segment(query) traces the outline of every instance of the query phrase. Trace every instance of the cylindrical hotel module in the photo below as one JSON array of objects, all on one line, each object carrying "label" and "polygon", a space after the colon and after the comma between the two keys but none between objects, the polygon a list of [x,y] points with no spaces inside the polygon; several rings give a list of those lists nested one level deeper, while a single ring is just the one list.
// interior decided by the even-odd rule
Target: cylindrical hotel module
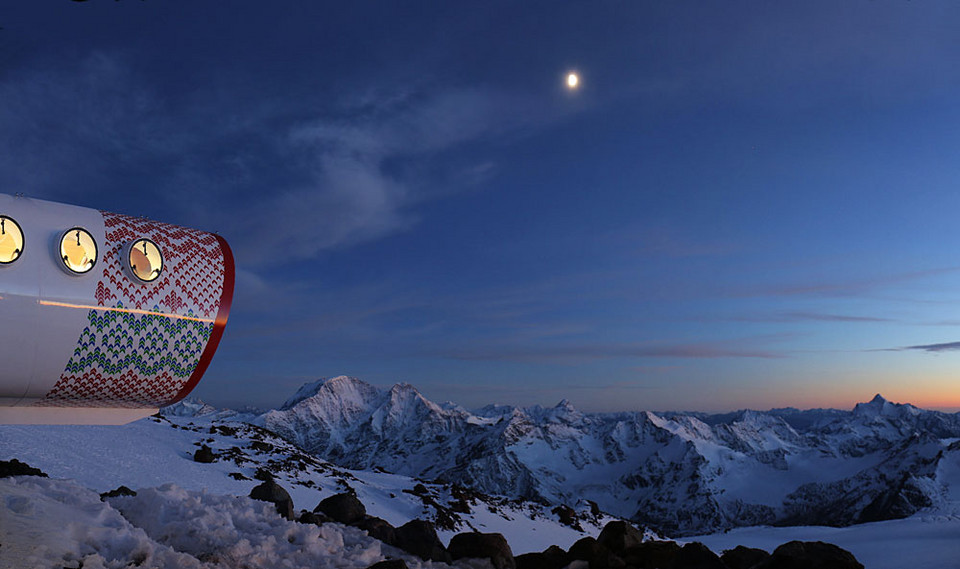
[{"label": "cylindrical hotel module", "polygon": [[27,423],[122,424],[153,413],[159,408],[182,399],[196,386],[213,357],[225,327],[233,294],[234,267],[232,254],[225,240],[216,234],[135,217],[46,201],[0,194],[0,423]]}]

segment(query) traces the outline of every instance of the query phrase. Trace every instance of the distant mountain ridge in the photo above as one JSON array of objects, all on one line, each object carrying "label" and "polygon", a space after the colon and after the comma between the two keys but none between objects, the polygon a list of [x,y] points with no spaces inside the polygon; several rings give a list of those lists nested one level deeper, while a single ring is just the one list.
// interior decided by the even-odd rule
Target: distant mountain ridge
[{"label": "distant mountain ridge", "polygon": [[840,526],[907,516],[924,509],[960,515],[960,414],[947,414],[890,402],[879,396],[848,411],[779,409],[766,412],[746,410],[722,415],[641,412],[582,413],[566,400],[552,408],[492,406],[472,412],[455,405],[431,403],[410,384],[398,384],[385,391],[352,377],[341,376],[305,385],[279,409],[266,412],[253,421],[322,458],[348,468],[369,470],[377,468],[423,479],[460,484],[487,493],[565,505],[591,499],[605,511],[675,534],[692,534],[758,524],[812,524]]}]

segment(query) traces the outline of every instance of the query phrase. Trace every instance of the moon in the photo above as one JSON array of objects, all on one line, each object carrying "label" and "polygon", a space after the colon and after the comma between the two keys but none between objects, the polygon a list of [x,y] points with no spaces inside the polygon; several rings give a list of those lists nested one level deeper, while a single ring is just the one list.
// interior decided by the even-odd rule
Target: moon
[{"label": "moon", "polygon": [[580,81],[579,76],[574,72],[569,72],[566,78],[566,84],[569,89],[574,89],[578,88]]}]

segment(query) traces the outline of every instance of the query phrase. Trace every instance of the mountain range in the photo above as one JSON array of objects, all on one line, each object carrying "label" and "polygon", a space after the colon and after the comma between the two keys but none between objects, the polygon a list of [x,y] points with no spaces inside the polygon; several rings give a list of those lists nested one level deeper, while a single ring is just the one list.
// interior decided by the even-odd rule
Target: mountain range
[{"label": "mountain range", "polygon": [[[438,404],[426,399],[414,386],[402,383],[385,390],[351,377],[341,376],[306,384],[279,409],[246,418],[320,458],[350,469],[378,470],[470,488],[484,493],[562,506],[592,501],[602,510],[674,535],[690,535],[743,526],[766,525],[846,525],[907,517],[921,511],[960,514],[960,416],[889,402],[879,395],[849,411],[777,409],[764,412],[747,410],[720,415],[645,412],[583,413],[565,399],[553,408],[494,406],[472,411],[450,403]],[[181,407],[180,413],[199,412]]]}]

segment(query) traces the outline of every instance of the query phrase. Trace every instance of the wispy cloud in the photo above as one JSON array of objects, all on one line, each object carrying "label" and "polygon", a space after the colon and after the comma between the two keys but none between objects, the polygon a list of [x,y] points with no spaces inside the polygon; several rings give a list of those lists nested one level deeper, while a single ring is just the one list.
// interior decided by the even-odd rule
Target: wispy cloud
[{"label": "wispy cloud", "polygon": [[172,148],[182,147],[190,137],[189,131],[180,132],[165,125],[159,115],[164,107],[151,89],[145,88],[122,58],[95,51],[79,61],[49,63],[6,73],[0,83],[0,97],[4,102],[0,109],[0,180],[8,191],[21,191],[30,196],[45,195],[63,199],[72,196],[76,200],[76,183],[86,180],[93,197],[106,189],[99,174],[129,165],[147,154],[156,156],[164,154]]},{"label": "wispy cloud", "polygon": [[474,163],[430,160],[433,156],[487,137],[523,133],[572,111],[534,105],[522,94],[492,88],[443,88],[426,84],[339,94],[331,103],[329,93],[279,98],[268,90],[232,93],[212,77],[194,93],[170,95],[152,80],[137,73],[134,60],[121,54],[96,52],[74,61],[42,62],[4,74],[0,86],[0,184],[9,191],[163,219],[221,232],[232,244],[239,261],[249,268],[313,258],[320,252],[370,241],[412,227],[417,221],[416,205],[437,196],[469,190],[490,180],[498,166],[483,156]]},{"label": "wispy cloud", "polygon": [[756,348],[731,346],[728,342],[718,343],[690,342],[692,343],[650,344],[611,343],[607,344],[570,344],[543,346],[483,346],[442,350],[432,355],[462,360],[486,360],[537,363],[571,363],[602,359],[629,358],[666,358],[689,359],[742,358],[756,358],[771,359],[787,357],[779,352]]},{"label": "wispy cloud", "polygon": [[440,193],[462,191],[486,180],[496,165],[488,161],[468,166],[457,173],[457,179],[439,189],[427,180],[405,172],[390,171],[388,164],[416,161],[464,143],[522,127],[531,120],[524,117],[522,100],[489,90],[445,90],[426,96],[384,96],[380,101],[368,96],[355,108],[339,109],[343,116],[308,119],[289,125],[279,143],[282,153],[291,155],[305,179],[295,187],[281,188],[226,210],[225,220],[243,220],[255,216],[283,220],[268,232],[251,233],[236,231],[241,246],[252,263],[310,258],[322,251],[372,240],[411,227],[418,219],[411,207]]},{"label": "wispy cloud", "polygon": [[826,313],[798,311],[762,315],[748,316],[738,316],[729,318],[729,320],[741,322],[774,323],[785,323],[811,321],[828,322],[873,323],[880,323],[895,322],[896,320],[890,318]]},{"label": "wispy cloud", "polygon": [[952,273],[960,272],[960,267],[955,266],[935,269],[897,273],[847,280],[839,279],[793,284],[774,285],[735,292],[732,296],[752,297],[757,296],[782,296],[845,297],[862,295],[878,289],[894,285]]},{"label": "wispy cloud", "polygon": [[936,353],[954,351],[960,351],[960,342],[949,342],[945,343],[909,346],[905,347],[884,349],[879,351],[923,351],[932,353]]}]

